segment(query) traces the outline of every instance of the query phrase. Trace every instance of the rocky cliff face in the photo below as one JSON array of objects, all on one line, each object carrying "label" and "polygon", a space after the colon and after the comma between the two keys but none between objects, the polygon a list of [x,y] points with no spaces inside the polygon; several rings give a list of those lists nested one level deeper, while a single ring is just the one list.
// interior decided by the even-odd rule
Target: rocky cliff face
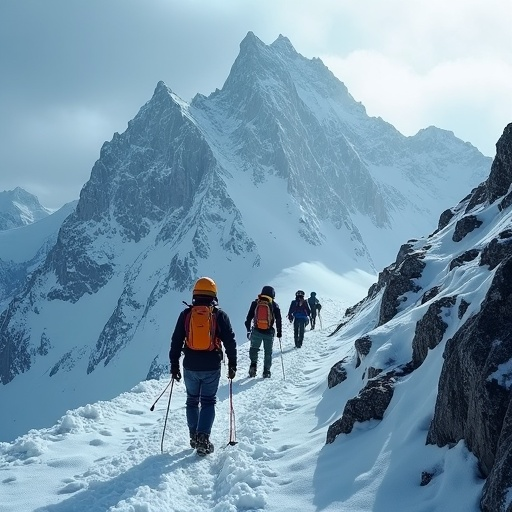
[{"label": "rocky cliff face", "polygon": [[[340,434],[350,432],[354,423],[374,419],[385,420],[386,409],[392,401],[394,386],[422,365],[432,364],[428,353],[442,349],[444,362],[439,378],[437,400],[425,439],[425,443],[451,447],[462,440],[478,459],[481,476],[485,481],[480,506],[484,512],[512,511],[510,492],[512,488],[512,242],[512,212],[510,196],[512,187],[512,123],[505,130],[497,145],[497,153],[489,177],[457,206],[441,215],[438,230],[425,239],[412,241],[402,247],[395,263],[384,270],[366,299],[347,311],[345,320],[337,335],[345,330],[374,303],[379,305],[378,313],[369,319],[370,329],[361,333],[355,344],[357,357],[353,364],[364,366],[366,383],[357,396],[347,402],[341,418],[330,426],[326,442],[331,443]],[[435,475],[425,471],[421,485],[429,485]],[[414,334],[404,335],[413,317],[416,323]],[[349,366],[339,363],[336,367],[337,374],[346,373]],[[385,354],[396,353],[400,345],[402,358],[388,358]],[[383,339],[382,328],[392,322],[393,326]],[[405,350],[405,344],[410,344],[410,352]]]}]

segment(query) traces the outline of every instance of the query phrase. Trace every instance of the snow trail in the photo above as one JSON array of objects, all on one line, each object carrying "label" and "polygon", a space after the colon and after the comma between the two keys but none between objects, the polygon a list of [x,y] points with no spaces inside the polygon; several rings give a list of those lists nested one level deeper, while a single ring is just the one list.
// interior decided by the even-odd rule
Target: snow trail
[{"label": "snow trail", "polygon": [[[31,510],[39,512],[65,512],[77,510],[93,512],[116,511],[234,512],[240,510],[276,509],[272,503],[272,491],[290,482],[290,475],[282,472],[279,460],[298,442],[274,443],[273,439],[282,429],[278,420],[295,412],[298,406],[296,395],[306,392],[311,383],[308,373],[311,367],[321,367],[320,361],[328,350],[327,329],[306,330],[304,345],[300,350],[294,347],[292,326],[285,320],[283,327],[282,356],[277,337],[274,344],[272,374],[270,379],[262,379],[263,347],[260,352],[257,378],[246,377],[249,366],[248,343],[239,344],[238,373],[232,385],[237,445],[228,446],[230,407],[227,368],[223,365],[214,425],[211,438],[216,452],[201,459],[189,446],[185,409],[185,383],[174,383],[164,441],[164,453],[159,452],[169,395],[169,390],[164,394],[151,413],[150,407],[168,383],[167,378],[143,382],[110,401],[102,401],[67,412],[56,425],[49,429],[33,430],[13,442],[0,444],[0,470],[3,501],[0,505],[0,512]],[[340,306],[333,304],[324,308],[323,313],[329,318],[328,310],[339,316]],[[282,361],[286,375],[283,380]],[[324,319],[324,325],[334,322]],[[27,487],[33,491],[27,496]]]}]

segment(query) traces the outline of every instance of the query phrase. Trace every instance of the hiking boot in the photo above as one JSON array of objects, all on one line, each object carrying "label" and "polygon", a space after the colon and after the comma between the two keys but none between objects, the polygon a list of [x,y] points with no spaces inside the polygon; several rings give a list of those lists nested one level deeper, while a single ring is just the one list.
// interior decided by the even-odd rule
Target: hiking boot
[{"label": "hiking boot", "polygon": [[249,370],[249,377],[255,377],[257,372],[257,367],[256,363],[251,363]]},{"label": "hiking boot", "polygon": [[198,433],[196,439],[196,449],[198,456],[204,456],[213,453],[214,449],[214,445],[209,441],[209,434],[203,433]]},{"label": "hiking boot", "polygon": [[190,432],[190,445],[192,449],[195,449],[197,446],[197,434],[193,432]]},{"label": "hiking boot", "polygon": [[269,378],[271,377],[271,373],[270,370],[264,370],[263,374],[263,378]]}]

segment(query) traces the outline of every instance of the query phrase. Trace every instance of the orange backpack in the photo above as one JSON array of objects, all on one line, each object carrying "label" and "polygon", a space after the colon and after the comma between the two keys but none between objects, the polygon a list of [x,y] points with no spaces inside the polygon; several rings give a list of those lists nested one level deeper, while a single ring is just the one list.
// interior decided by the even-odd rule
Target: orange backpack
[{"label": "orange backpack", "polygon": [[262,330],[266,330],[271,328],[273,323],[273,317],[271,299],[269,301],[259,298],[258,298],[255,310],[254,317],[254,326],[258,329]]},{"label": "orange backpack", "polygon": [[216,311],[214,306],[200,305],[193,305],[185,316],[185,330],[186,334],[185,343],[187,347],[193,350],[206,351],[212,351],[220,348],[220,341],[216,336]]}]

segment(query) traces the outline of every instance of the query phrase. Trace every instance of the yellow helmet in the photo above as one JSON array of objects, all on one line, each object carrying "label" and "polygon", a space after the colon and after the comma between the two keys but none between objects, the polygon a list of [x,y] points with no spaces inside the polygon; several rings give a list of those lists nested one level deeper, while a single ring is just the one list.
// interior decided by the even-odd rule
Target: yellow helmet
[{"label": "yellow helmet", "polygon": [[211,278],[207,277],[200,277],[196,282],[193,291],[193,295],[203,295],[215,297],[217,296],[217,287],[215,282]]}]

